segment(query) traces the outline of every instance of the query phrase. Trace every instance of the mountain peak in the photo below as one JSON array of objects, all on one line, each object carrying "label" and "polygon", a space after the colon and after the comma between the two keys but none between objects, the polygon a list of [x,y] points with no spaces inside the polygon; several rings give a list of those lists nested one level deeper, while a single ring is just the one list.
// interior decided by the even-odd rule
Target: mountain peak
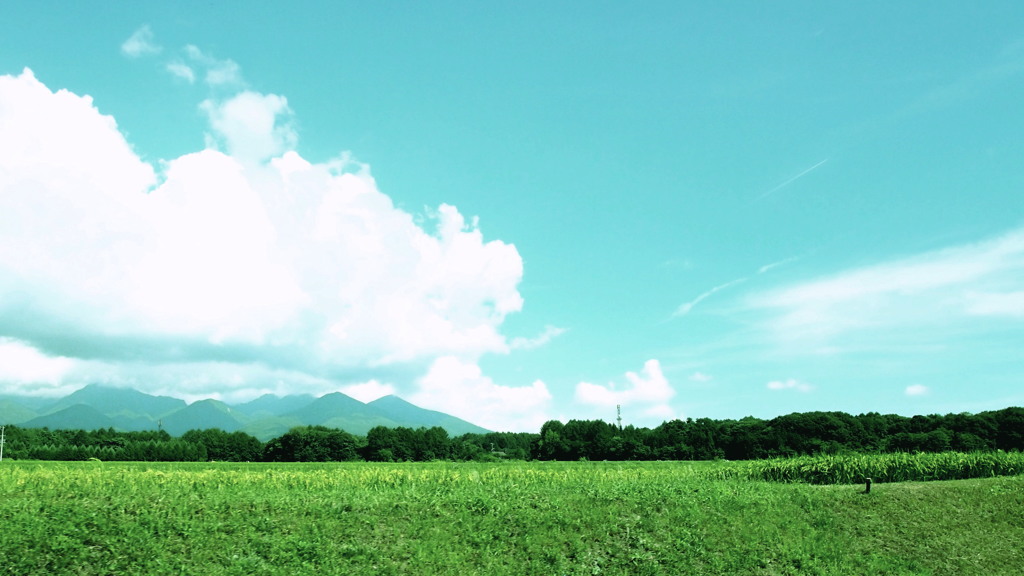
[{"label": "mountain peak", "polygon": [[210,398],[188,403],[181,399],[151,395],[132,389],[92,383],[52,403],[36,417],[29,410],[19,417],[27,427],[47,427],[55,429],[91,429],[111,427],[122,430],[155,430],[160,426],[175,437],[191,429],[219,428],[227,432],[240,431],[250,433],[265,442],[296,426],[321,425],[363,435],[375,426],[416,428],[440,426],[454,436],[469,433],[485,433],[485,429],[450,415],[421,408],[395,395],[385,396],[369,403],[364,403],[341,392],[332,392],[316,398],[310,395],[291,395],[282,397],[266,394],[244,404],[232,405]]},{"label": "mountain peak", "polygon": [[131,388],[120,388],[102,384],[92,383],[53,403],[46,409],[45,413],[53,413],[77,404],[82,404],[93,408],[103,414],[119,414],[133,417],[146,416],[157,418],[183,408],[186,404],[184,400],[163,396],[153,396]]},{"label": "mountain peak", "polygon": [[396,416],[407,422],[412,423],[407,427],[443,427],[453,435],[459,435],[467,433],[486,433],[488,430],[448,414],[419,407],[397,396],[389,395],[377,399],[369,403],[371,407]]}]

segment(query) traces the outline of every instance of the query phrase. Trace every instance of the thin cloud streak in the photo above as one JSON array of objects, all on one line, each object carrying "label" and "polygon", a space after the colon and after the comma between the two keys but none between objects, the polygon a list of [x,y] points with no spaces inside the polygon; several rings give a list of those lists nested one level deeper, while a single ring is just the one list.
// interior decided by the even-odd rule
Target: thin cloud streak
[{"label": "thin cloud streak", "polygon": [[783,182],[770,190],[760,195],[757,199],[763,199],[788,186],[797,180],[812,172],[829,161],[828,157],[816,164]]},{"label": "thin cloud streak", "polygon": [[698,304],[718,292],[747,281],[749,278],[743,277],[715,287],[701,294],[692,300],[679,306],[673,314],[672,317],[682,316],[687,314]]},{"label": "thin cloud streak", "polygon": [[[750,277],[742,277],[715,287],[699,295],[692,300],[681,305],[673,312],[672,318],[688,314],[696,305],[718,292],[747,281]],[[798,260],[802,257],[794,256],[764,265],[758,268],[756,275],[763,274],[775,268],[780,267]]]},{"label": "thin cloud streak", "polygon": [[799,260],[800,260],[801,256],[794,256],[778,261],[764,265],[759,268],[757,272],[759,274],[763,274],[775,268],[783,266]]}]

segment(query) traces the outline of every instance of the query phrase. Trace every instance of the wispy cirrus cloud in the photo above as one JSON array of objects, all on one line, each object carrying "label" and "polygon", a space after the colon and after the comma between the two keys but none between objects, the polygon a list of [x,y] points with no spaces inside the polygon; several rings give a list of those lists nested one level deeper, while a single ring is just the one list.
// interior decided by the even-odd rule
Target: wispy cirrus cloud
[{"label": "wispy cirrus cloud", "polygon": [[[699,304],[717,293],[727,290],[750,280],[750,277],[741,277],[714,287],[700,294],[692,300],[682,304],[673,312],[672,317],[676,317],[685,315],[689,313]],[[759,275],[764,274],[776,268],[781,267],[799,260],[802,257],[796,256],[787,258],[761,266],[754,275]]]},{"label": "wispy cirrus cloud", "polygon": [[938,111],[970,101],[987,92],[998,89],[1012,79],[1024,75],[1024,39],[1019,38],[1007,44],[984,65],[954,77],[936,85],[924,93],[910,105],[901,111],[900,115],[911,115]]},{"label": "wispy cirrus cloud", "polygon": [[703,301],[717,293],[728,289],[747,281],[749,279],[744,277],[736,279],[714,287],[702,293],[693,299],[681,305],[673,312],[672,316],[677,317],[685,315],[691,312],[693,308]]},{"label": "wispy cirrus cloud", "polygon": [[213,56],[193,45],[187,45],[184,49],[187,58],[195,66],[205,71],[204,81],[212,87],[233,87],[240,88],[246,85],[239,65],[231,59],[219,58]]},{"label": "wispy cirrus cloud", "polygon": [[967,313],[980,316],[998,316],[1017,317],[1024,316],[1024,291],[1011,291],[1002,293],[980,292],[967,292],[966,297]]},{"label": "wispy cirrus cloud", "polygon": [[941,337],[944,330],[960,333],[987,329],[986,319],[1015,318],[1024,313],[1024,229],[1018,229],[997,237],[970,244],[951,247],[840,272],[831,275],[773,290],[751,294],[745,299],[748,310],[762,314],[762,326],[782,341],[823,343],[847,336],[871,331],[891,336],[901,331],[916,332],[927,338]]},{"label": "wispy cirrus cloud", "polygon": [[173,61],[166,64],[166,70],[176,77],[184,80],[190,84],[194,84],[196,80],[195,72],[192,67],[180,61]]},{"label": "wispy cirrus cloud", "polygon": [[787,258],[781,260],[764,265],[759,268],[757,272],[759,274],[763,274],[780,267],[785,266],[792,263],[800,260],[802,258],[799,256],[795,256]]}]

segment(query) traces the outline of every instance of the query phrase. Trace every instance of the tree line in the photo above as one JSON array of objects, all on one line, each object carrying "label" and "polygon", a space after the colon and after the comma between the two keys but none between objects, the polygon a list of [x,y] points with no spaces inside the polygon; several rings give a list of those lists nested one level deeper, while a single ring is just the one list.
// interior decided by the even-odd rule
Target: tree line
[{"label": "tree line", "polygon": [[245,432],[228,432],[218,429],[191,430],[178,437],[173,437],[164,430],[123,432],[110,428],[94,430],[60,430],[7,426],[4,458],[36,460],[185,461],[280,462],[380,461],[385,462],[455,460],[529,459],[537,434],[523,433],[467,434],[453,439],[442,427],[422,428],[372,428],[366,436],[357,436],[341,430],[319,426],[294,427],[286,433],[265,443]]},{"label": "tree line", "polygon": [[1009,408],[998,411],[908,417],[870,413],[855,416],[842,412],[795,413],[766,420],[750,417],[737,420],[692,419],[667,421],[655,428],[622,427],[600,420],[547,421],[538,433],[505,433],[467,434],[452,438],[443,428],[374,427],[364,437],[321,426],[297,427],[265,443],[244,432],[227,432],[218,429],[192,430],[176,438],[163,431],[121,432],[110,428],[91,431],[35,429],[8,426],[4,456],[13,459],[145,461],[247,461],[286,462],[365,461],[390,462],[446,460],[456,461],[512,459],[563,460],[743,460],[827,453],[858,452],[862,453],[1024,450],[1024,408]]},{"label": "tree line", "polygon": [[750,417],[737,420],[715,420],[706,418],[668,421],[653,429],[628,426],[621,428],[603,421],[574,420],[569,422],[549,421],[543,425],[532,455],[538,460],[708,460],[717,459],[744,460],[846,452],[867,453],[1024,450],[1024,408],[1008,408],[998,411],[905,417],[899,415],[872,413],[853,415],[842,412],[817,412],[795,413],[766,420]]}]

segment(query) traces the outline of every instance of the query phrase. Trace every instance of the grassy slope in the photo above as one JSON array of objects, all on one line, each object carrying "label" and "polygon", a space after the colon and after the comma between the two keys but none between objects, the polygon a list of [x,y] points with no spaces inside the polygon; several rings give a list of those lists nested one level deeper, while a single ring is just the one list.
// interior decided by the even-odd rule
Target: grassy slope
[{"label": "grassy slope", "polygon": [[949,482],[878,484],[868,496],[858,487],[703,480],[704,466],[659,463],[628,465],[590,463],[510,465],[215,465],[84,463],[4,463],[0,467],[0,574],[20,574],[393,574],[1019,574],[1024,540],[1024,476]]}]

